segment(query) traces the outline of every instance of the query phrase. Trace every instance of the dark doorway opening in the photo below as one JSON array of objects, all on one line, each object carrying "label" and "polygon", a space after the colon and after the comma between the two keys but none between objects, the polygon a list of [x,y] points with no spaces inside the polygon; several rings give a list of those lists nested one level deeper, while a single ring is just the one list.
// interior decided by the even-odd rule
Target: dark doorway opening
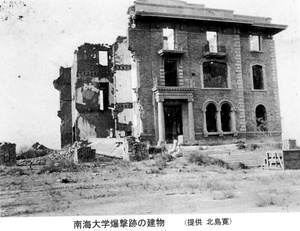
[{"label": "dark doorway opening", "polygon": [[178,138],[178,135],[182,135],[183,134],[182,117],[182,109],[181,105],[167,105],[164,107],[165,125],[166,143],[171,143],[174,141],[173,140]]}]

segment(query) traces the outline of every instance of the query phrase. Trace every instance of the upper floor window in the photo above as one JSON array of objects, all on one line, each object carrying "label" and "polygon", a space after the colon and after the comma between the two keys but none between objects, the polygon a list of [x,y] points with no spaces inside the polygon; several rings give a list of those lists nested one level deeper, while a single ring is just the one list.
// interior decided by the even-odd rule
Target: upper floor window
[{"label": "upper floor window", "polygon": [[263,67],[260,65],[253,65],[252,68],[253,85],[253,89],[256,90],[263,90],[264,88],[264,84],[263,71]]},{"label": "upper floor window", "polygon": [[250,38],[250,51],[261,51],[261,37],[258,35],[250,35],[249,40]]},{"label": "upper floor window", "polygon": [[177,80],[177,59],[164,59],[164,63],[165,79],[165,86],[176,86],[178,85]]},{"label": "upper floor window", "polygon": [[109,83],[99,83],[99,94],[98,103],[100,107],[100,110],[108,110],[109,102]]},{"label": "upper floor window", "polygon": [[206,61],[208,62],[203,62],[203,86],[206,88],[228,88],[228,84],[227,73],[228,73],[227,68],[227,64],[225,63],[213,61]]},{"label": "upper floor window", "polygon": [[170,50],[174,50],[175,46],[174,31],[174,29],[167,28],[163,28],[163,49]]},{"label": "upper floor window", "polygon": [[216,53],[218,52],[218,45],[217,32],[213,31],[207,31],[206,33],[207,43],[208,47],[209,45],[209,52]]},{"label": "upper floor window", "polygon": [[108,66],[108,60],[107,51],[99,51],[99,64],[103,66]]}]

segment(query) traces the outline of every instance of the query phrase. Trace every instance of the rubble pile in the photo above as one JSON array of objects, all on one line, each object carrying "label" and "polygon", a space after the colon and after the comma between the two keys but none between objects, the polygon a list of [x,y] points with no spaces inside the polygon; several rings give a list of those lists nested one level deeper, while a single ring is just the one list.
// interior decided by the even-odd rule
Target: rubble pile
[{"label": "rubble pile", "polygon": [[4,142],[5,143],[0,143],[0,165],[14,165],[16,162],[16,144]]},{"label": "rubble pile", "polygon": [[138,143],[134,143],[132,147],[132,152],[129,152],[129,160],[132,161],[139,161],[149,159],[149,150],[146,144],[136,142]]},{"label": "rubble pile", "polygon": [[51,160],[54,161],[61,161],[61,160],[74,158],[74,149],[73,147],[69,147],[62,150],[56,150],[50,151],[48,155],[40,157],[28,159],[18,160],[17,163],[18,166],[35,165],[43,165],[47,163],[47,161]]}]

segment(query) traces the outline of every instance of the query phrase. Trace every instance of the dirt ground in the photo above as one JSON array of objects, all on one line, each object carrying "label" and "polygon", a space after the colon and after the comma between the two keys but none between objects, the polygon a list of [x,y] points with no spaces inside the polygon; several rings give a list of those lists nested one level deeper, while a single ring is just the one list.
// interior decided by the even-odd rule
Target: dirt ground
[{"label": "dirt ground", "polygon": [[150,160],[138,162],[127,162],[119,161],[85,164],[71,171],[51,172],[47,171],[41,174],[39,168],[27,169],[27,167],[6,167],[0,166],[0,177],[1,189],[0,196],[2,217],[12,216],[16,217],[25,216],[112,215],[151,214],[223,213],[274,212],[300,212],[300,171],[262,170],[258,168],[248,169],[228,169],[214,165],[201,166],[190,163],[186,158],[178,158],[162,166],[155,160]]}]

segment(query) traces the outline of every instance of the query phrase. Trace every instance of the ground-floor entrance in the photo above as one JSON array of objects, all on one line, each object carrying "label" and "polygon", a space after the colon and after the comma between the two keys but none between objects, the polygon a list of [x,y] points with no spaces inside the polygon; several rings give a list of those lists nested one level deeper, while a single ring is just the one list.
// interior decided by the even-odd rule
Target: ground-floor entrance
[{"label": "ground-floor entrance", "polygon": [[169,143],[173,142],[173,140],[178,138],[178,136],[183,134],[182,112],[182,106],[180,105],[165,105],[164,108],[165,129],[166,142]]},{"label": "ground-floor entrance", "polygon": [[194,88],[180,87],[173,87],[161,86],[152,89],[154,93],[156,104],[155,110],[157,126],[156,129],[157,145],[163,145],[167,142],[168,143],[172,142],[176,139],[177,141],[180,135],[181,142],[193,142],[195,139],[194,114],[193,102]]}]

